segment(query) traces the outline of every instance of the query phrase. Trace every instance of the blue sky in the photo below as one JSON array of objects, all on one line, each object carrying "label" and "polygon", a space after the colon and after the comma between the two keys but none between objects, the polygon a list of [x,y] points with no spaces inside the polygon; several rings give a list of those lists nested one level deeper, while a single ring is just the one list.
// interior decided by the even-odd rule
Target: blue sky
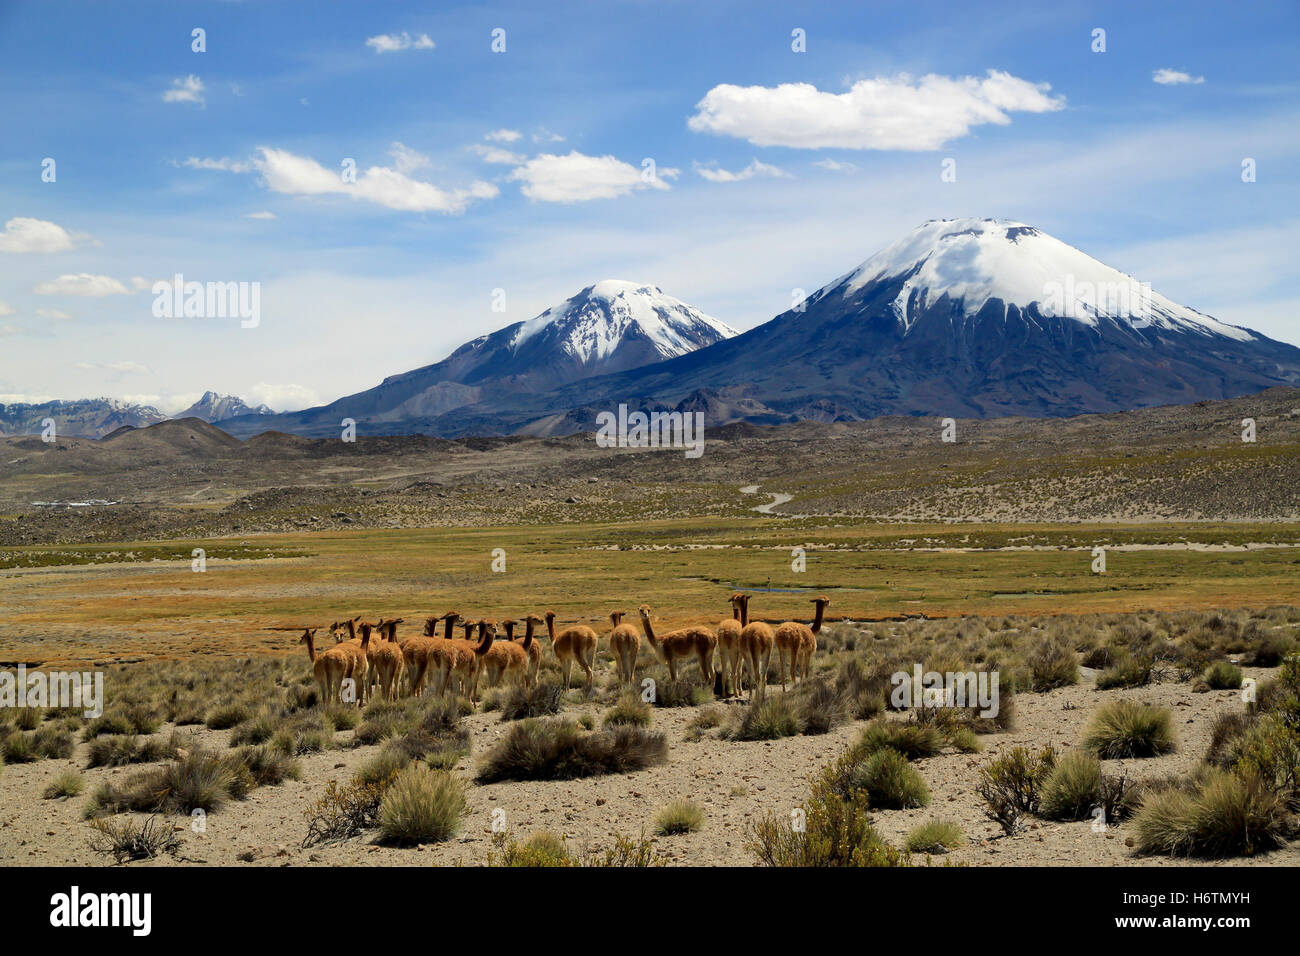
[{"label": "blue sky", "polygon": [[[1074,4],[825,3],[795,13],[788,3],[627,2],[483,5],[359,3],[0,3],[0,401],[113,395],[176,410],[210,387],[289,409],[332,399],[443,356],[467,339],[536,314],[602,277],[647,281],[742,330],[789,308],[793,289],[817,289],[928,218],[988,215],[1027,221],[1197,310],[1300,345],[1300,187],[1300,82],[1295,73],[1300,7],[1292,3]],[[150,284],[179,272],[188,280],[261,283],[261,323],[154,317]],[[206,53],[191,50],[193,28],[206,30]],[[354,159],[358,182],[343,184],[341,163]],[[1242,182],[1243,159],[1256,160],[1256,182]],[[956,182],[941,181],[943,160],[955,160]],[[41,181],[43,159],[55,159],[55,181]],[[504,29],[505,52],[492,51],[493,30]],[[804,30],[806,51],[792,50],[794,29]],[[1105,52],[1094,52],[1094,29],[1105,30]]]}]

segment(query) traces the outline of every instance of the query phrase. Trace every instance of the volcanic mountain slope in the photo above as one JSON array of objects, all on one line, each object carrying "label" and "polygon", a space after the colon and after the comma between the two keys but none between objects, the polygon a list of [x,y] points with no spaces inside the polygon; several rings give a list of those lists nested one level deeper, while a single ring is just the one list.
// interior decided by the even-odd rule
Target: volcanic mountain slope
[{"label": "volcanic mountain slope", "polygon": [[221,424],[234,435],[249,435],[270,429],[315,436],[336,435],[343,418],[353,418],[363,434],[426,432],[425,424],[457,408],[476,405],[508,404],[510,396],[532,395],[591,378],[659,363],[736,335],[735,330],[652,286],[604,279],[529,321],[519,322],[466,343],[441,362],[386,379],[378,386],[324,406],[296,413],[267,417],[241,417]]},{"label": "volcanic mountain slope", "polygon": [[[439,434],[526,430],[564,415],[567,428],[594,429],[588,410],[638,403],[644,408],[669,408],[709,401],[734,408],[730,420],[852,420],[886,414],[992,417],[1005,415],[1066,416],[1233,397],[1300,382],[1300,349],[1216,320],[1152,292],[1124,274],[1027,225],[998,219],[932,220],[810,296],[804,303],[756,329],[677,359],[540,396],[522,396],[466,407],[428,423]],[[747,411],[735,407],[741,397],[752,403]]]}]

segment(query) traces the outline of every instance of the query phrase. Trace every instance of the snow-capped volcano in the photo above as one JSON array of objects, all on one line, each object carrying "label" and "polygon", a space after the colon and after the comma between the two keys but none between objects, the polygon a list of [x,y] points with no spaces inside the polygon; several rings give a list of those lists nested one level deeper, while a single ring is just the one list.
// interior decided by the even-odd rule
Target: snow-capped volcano
[{"label": "snow-capped volcano", "polygon": [[264,404],[251,406],[239,397],[231,395],[221,395],[213,391],[207,391],[199,400],[183,411],[171,417],[178,419],[194,417],[209,423],[216,423],[241,415],[270,415],[275,413],[270,407]]},{"label": "snow-capped volcano", "polygon": [[822,289],[821,293],[837,290],[846,298],[875,283],[896,283],[899,289],[889,306],[906,329],[928,306],[946,294],[968,316],[978,314],[991,299],[1023,310],[1033,304],[1045,317],[1065,317],[1094,327],[1106,317],[1139,328],[1150,326],[1225,336],[1243,341],[1253,340],[1254,334],[1173,302],[1132,277],[1031,226],[1007,219],[932,219],[866,260],[861,266]]},{"label": "snow-capped volcano", "polygon": [[593,377],[633,369],[678,357],[736,335],[736,330],[650,285],[611,279],[597,282],[537,316],[469,341],[438,363],[387,378],[378,386],[319,408],[257,419],[247,415],[221,426],[241,436],[275,428],[307,434],[337,434],[340,417],[352,418],[372,432],[426,429],[432,420],[451,411],[469,408],[491,410],[513,395],[542,393]]},{"label": "snow-capped volcano", "polygon": [[548,347],[557,348],[586,365],[605,362],[626,345],[642,340],[663,359],[675,357],[736,334],[734,329],[665,293],[655,286],[610,279],[598,282],[562,303],[515,327],[510,345],[517,353],[539,339],[546,339]]}]

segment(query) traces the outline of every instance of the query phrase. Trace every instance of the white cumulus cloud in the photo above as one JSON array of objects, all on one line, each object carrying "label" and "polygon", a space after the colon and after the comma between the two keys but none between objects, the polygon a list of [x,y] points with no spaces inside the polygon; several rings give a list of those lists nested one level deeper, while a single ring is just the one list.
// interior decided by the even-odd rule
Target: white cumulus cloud
[{"label": "white cumulus cloud", "polygon": [[1153,82],[1163,85],[1180,85],[1185,84],[1196,85],[1204,83],[1204,76],[1193,76],[1185,72],[1166,68],[1153,71]]},{"label": "white cumulus cloud", "polygon": [[23,217],[17,217],[6,221],[4,230],[0,232],[0,252],[21,253],[45,253],[65,251],[73,248],[75,237],[53,222]]},{"label": "white cumulus cloud", "polygon": [[506,128],[501,128],[485,134],[484,139],[493,142],[498,142],[511,143],[519,140],[523,135],[518,131]]},{"label": "white cumulus cloud", "polygon": [[531,159],[514,170],[509,178],[522,183],[521,191],[528,198],[541,201],[567,203],[618,197],[636,190],[651,188],[665,190],[670,187],[663,180],[677,175],[677,169],[663,169],[654,177],[643,177],[641,170],[610,155],[595,157],[572,151],[566,156],[543,154]]},{"label": "white cumulus cloud", "polygon": [[989,70],[987,77],[949,77],[931,74],[915,79],[908,74],[859,80],[845,93],[829,93],[806,83],[787,83],[775,87],[719,85],[707,92],[688,121],[689,129],[741,138],[760,146],[889,150],[933,150],[968,133],[972,127],[989,123],[1007,126],[1012,112],[1040,113],[1063,109],[1065,98],[1049,95],[1050,84],[1029,82],[1001,71]]}]

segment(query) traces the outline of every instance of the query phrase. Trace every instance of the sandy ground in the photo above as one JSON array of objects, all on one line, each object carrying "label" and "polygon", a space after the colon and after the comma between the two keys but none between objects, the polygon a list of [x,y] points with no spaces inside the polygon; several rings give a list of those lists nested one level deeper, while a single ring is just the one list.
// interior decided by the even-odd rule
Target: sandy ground
[{"label": "sandy ground", "polygon": [[[337,735],[344,748],[302,758],[303,780],[254,790],[246,801],[234,802],[207,817],[206,833],[189,833],[189,819],[175,818],[185,842],[178,856],[143,865],[252,863],[262,865],[481,865],[491,845],[493,810],[504,810],[507,830],[518,837],[542,828],[564,835],[574,849],[610,847],[614,833],[652,835],[654,813],[672,798],[687,796],[703,808],[707,821],[699,833],[652,838],[675,865],[751,865],[754,860],[744,847],[748,826],[769,811],[787,815],[807,796],[807,779],[841,754],[864,726],[859,721],[822,736],[804,736],[768,742],[730,742],[710,736],[688,743],[683,734],[694,708],[655,710],[654,727],[669,736],[669,763],[638,773],[570,781],[477,785],[470,779],[476,761],[507,729],[495,713],[478,713],[466,719],[474,735],[474,752],[457,770],[466,777],[470,811],[461,835],[450,843],[409,849],[377,846],[374,832],[342,844],[301,849],[306,827],[303,812],[332,778],[344,781],[377,747],[350,748],[350,730]],[[1025,831],[1007,839],[984,815],[974,790],[978,765],[1020,743],[1037,748],[1050,742],[1060,751],[1077,746],[1090,715],[1101,700],[1128,696],[1174,710],[1178,751],[1162,758],[1124,761],[1132,779],[1190,771],[1204,755],[1215,716],[1242,708],[1238,692],[1192,693],[1188,684],[1170,683],[1137,689],[1096,692],[1087,669],[1079,686],[1017,697],[1017,731],[982,737],[984,753],[942,755],[916,763],[932,792],[932,804],[924,809],[875,813],[876,826],[889,841],[898,844],[910,828],[932,817],[954,820],[966,833],[968,844],[934,861],[976,865],[1162,865],[1167,858],[1135,856],[1126,844],[1127,824],[1096,834],[1087,821],[1070,823],[1031,822]],[[80,817],[87,798],[43,800],[40,791],[61,770],[84,767],[87,745],[79,743],[74,758],[5,766],[0,774],[0,865],[96,865],[108,860],[88,850],[89,827]],[[1255,858],[1218,861],[1207,865],[1300,865],[1300,843]],[[132,773],[137,767],[84,770],[88,793],[102,780]],[[185,728],[211,747],[224,747],[230,732]],[[585,705],[565,712],[599,716],[599,706]],[[1121,761],[1108,761],[1105,769],[1114,772]],[[1248,671],[1248,676],[1265,677],[1268,671]]]}]

